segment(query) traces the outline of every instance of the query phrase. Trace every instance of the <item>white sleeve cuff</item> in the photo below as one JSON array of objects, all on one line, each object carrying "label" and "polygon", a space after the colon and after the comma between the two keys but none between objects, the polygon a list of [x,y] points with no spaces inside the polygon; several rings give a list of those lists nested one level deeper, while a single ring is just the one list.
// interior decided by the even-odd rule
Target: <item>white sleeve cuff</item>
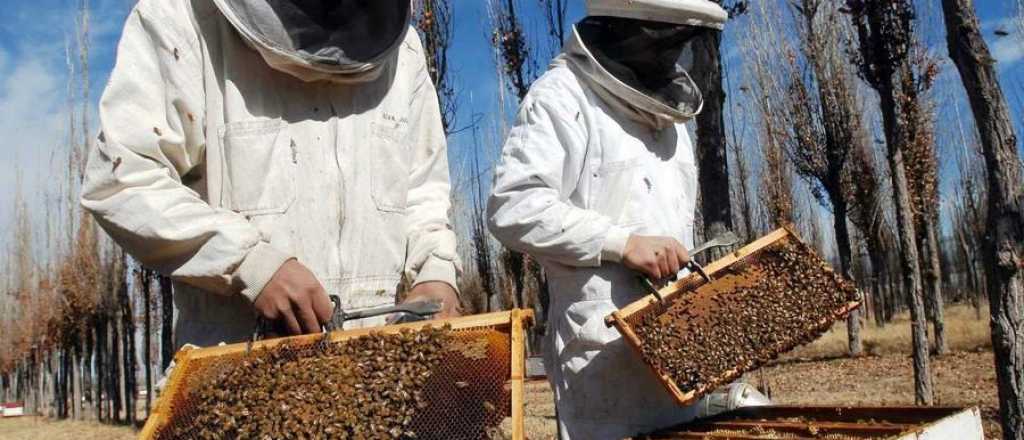
[{"label": "white sleeve cuff", "polygon": [[628,229],[613,225],[609,230],[602,247],[601,258],[601,262],[612,262],[619,263],[622,261],[624,252],[631,233]]},{"label": "white sleeve cuff", "polygon": [[453,261],[445,260],[434,255],[431,255],[419,270],[415,280],[413,286],[427,282],[444,282],[450,285],[454,289],[458,292],[456,263]]},{"label": "white sleeve cuff", "polygon": [[235,281],[241,285],[241,294],[250,300],[250,302],[254,302],[265,286],[284,263],[294,258],[294,257],[277,249],[265,242],[260,242],[249,252],[234,274]]}]

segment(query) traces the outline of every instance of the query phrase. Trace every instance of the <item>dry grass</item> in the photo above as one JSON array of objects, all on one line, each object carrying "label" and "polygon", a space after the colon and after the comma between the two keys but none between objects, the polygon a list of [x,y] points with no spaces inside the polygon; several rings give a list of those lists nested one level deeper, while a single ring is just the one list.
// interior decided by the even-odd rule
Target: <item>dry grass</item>
[{"label": "dry grass", "polygon": [[548,382],[544,380],[527,382],[525,389],[525,418],[524,422],[526,434],[530,440],[543,440],[554,439],[557,434],[554,400]]},{"label": "dry grass", "polygon": [[[963,305],[946,306],[945,315],[946,340],[951,351],[974,351],[980,349],[991,350],[991,342],[987,307],[983,307],[979,320],[973,308]],[[903,313],[895,316],[892,322],[883,327],[876,327],[872,322],[862,326],[861,333],[865,351],[868,355],[881,355],[907,353],[911,352],[911,335],[909,313]],[[838,323],[827,333],[812,344],[802,347],[786,355],[784,359],[804,358],[809,359],[845,357],[847,352],[847,333],[845,321]]]},{"label": "dry grass", "polygon": [[57,422],[38,417],[0,418],[0,438],[12,440],[120,440],[135,439],[136,434],[134,430],[128,427],[119,427],[104,425],[93,422],[69,421],[61,421]]}]

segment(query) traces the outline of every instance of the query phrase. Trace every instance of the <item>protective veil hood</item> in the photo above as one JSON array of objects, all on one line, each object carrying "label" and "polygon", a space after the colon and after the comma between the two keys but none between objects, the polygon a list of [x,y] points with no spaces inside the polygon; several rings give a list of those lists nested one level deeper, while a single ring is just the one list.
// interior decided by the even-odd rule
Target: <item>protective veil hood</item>
[{"label": "protective veil hood", "polygon": [[721,30],[728,17],[727,12],[720,6],[707,0],[586,0],[586,10],[588,16],[601,16],[618,17],[683,25],[705,27]]},{"label": "protective veil hood", "polygon": [[347,0],[213,0],[218,8],[250,46],[257,50],[271,67],[290,74],[304,81],[364,82],[378,79],[383,68],[393,57],[408,31],[411,14],[410,0],[375,0],[371,1]]},{"label": "protective veil hood", "polygon": [[631,119],[658,129],[663,129],[674,124],[684,123],[699,114],[703,105],[703,98],[697,86],[685,71],[681,71],[679,76],[674,82],[671,93],[672,106],[664,98],[660,99],[650,92],[646,93],[628,84],[607,70],[587,47],[580,35],[579,29],[574,26],[572,34],[557,62],[565,62],[571,70],[609,105]]}]

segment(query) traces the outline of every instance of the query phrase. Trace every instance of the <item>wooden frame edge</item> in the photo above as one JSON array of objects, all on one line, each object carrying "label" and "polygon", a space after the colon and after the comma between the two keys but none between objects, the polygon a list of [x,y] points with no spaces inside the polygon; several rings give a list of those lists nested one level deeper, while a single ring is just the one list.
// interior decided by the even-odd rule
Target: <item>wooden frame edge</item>
[{"label": "wooden frame edge", "polygon": [[138,439],[152,439],[156,434],[158,429],[168,422],[168,420],[173,410],[169,397],[175,394],[181,385],[181,381],[172,381],[171,377],[189,368],[192,359],[196,349],[186,347],[178,351],[174,356],[174,369],[166,379],[166,386],[159,394],[155,401],[151,412],[139,434]]},{"label": "wooden frame edge", "polygon": [[[510,337],[511,349],[511,364],[510,368],[511,398],[512,440],[525,440],[525,392],[524,388],[525,368],[525,355],[524,316],[520,309],[514,309],[511,313],[511,333]],[[532,319],[532,314],[526,319]]]},{"label": "wooden frame edge", "polygon": [[[524,410],[525,396],[524,384],[525,372],[525,347],[524,326],[536,319],[533,309],[514,309],[509,311],[496,312],[449,319],[425,321],[398,325],[333,332],[329,337],[330,341],[337,342],[378,332],[393,334],[405,329],[419,330],[426,327],[450,324],[454,330],[488,326],[493,327],[510,327],[512,344],[510,377],[512,392],[513,440],[524,440],[525,430]],[[248,350],[248,342],[203,348],[183,348],[174,355],[175,368],[167,378],[167,386],[157,398],[150,414],[139,433],[138,439],[152,439],[160,428],[166,424],[173,410],[169,397],[175,395],[182,382],[173,378],[187,369],[193,360],[222,355],[239,353]],[[323,336],[319,334],[298,336],[253,342],[252,349],[270,348],[286,342],[311,343],[320,340]],[[519,437],[514,436],[518,427]],[[516,349],[517,344],[522,350]]]},{"label": "wooden frame edge", "polygon": [[[792,237],[799,241],[798,237],[785,227],[776,230],[725,256],[703,267],[707,274],[712,275],[741,259],[763,248],[787,237]],[[693,277],[700,277],[693,273],[660,289],[659,293],[665,300],[682,293],[684,284]],[[628,316],[659,300],[655,295],[649,294],[629,304],[618,310],[624,315]]]},{"label": "wooden frame edge", "polygon": [[[704,268],[710,276],[741,259],[781,240],[788,238],[794,240],[801,246],[812,252],[814,252],[790,227],[784,226],[719,259]],[[614,325],[638,355],[643,356],[642,343],[624,317],[632,314],[660,301],[655,295],[649,294],[613,312],[605,318],[605,324],[610,327]],[[697,393],[707,393],[706,387],[683,393],[673,379],[659,371],[648,362],[644,362],[659,380],[675,398],[680,405],[685,406],[695,402]],[[663,298],[668,298],[682,293],[683,282],[698,274],[690,274],[686,278],[677,281],[659,290]],[[831,322],[841,319],[863,304],[859,301],[850,301],[830,318],[823,322]],[[726,383],[743,376],[736,369],[723,374]]]},{"label": "wooden frame edge", "polygon": [[[511,325],[511,311],[505,311],[447,319],[424,321],[395,325],[336,331],[330,333],[328,337],[330,342],[338,342],[375,333],[394,334],[406,329],[419,330],[429,326],[438,327],[451,324],[453,330],[490,326],[495,327]],[[252,345],[252,349],[260,349],[271,348],[284,343],[292,343],[305,344],[319,342],[323,337],[323,333],[256,341]],[[210,347],[206,347],[194,350],[193,358],[203,358],[243,352],[249,349],[247,342]]]}]

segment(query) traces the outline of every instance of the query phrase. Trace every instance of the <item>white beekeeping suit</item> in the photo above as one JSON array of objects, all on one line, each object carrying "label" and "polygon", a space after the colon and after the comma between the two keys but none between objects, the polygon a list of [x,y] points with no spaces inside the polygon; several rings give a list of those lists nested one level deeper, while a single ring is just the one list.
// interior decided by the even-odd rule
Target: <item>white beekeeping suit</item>
[{"label": "white beekeeping suit", "polygon": [[410,1],[218,0],[141,0],[129,16],[118,50],[118,59],[100,103],[101,137],[89,160],[82,203],[114,239],[142,263],[171,276],[175,282],[176,344],[212,345],[245,340],[252,334],[256,317],[251,304],[281,265],[296,257],[346,309],[392,304],[403,273],[413,284],[434,281],[456,285],[457,264],[455,238],[448,224],[449,184],[446,144],[436,98],[417,33],[409,30]]},{"label": "white beekeeping suit", "polygon": [[[617,331],[604,325],[605,316],[645,294],[634,271],[621,264],[627,243],[634,236],[667,236],[692,249],[697,178],[693,146],[684,125],[700,111],[703,99],[685,69],[686,50],[662,51],[663,46],[677,47],[700,32],[718,31],[728,16],[720,7],[705,0],[589,0],[588,17],[574,27],[573,34],[549,71],[531,86],[505,145],[488,208],[490,230],[506,246],[535,256],[547,272],[551,302],[548,319],[547,370],[555,394],[562,438],[580,439],[618,439],[693,419],[697,409],[678,406]],[[643,65],[668,53],[672,68],[654,76]]]}]

